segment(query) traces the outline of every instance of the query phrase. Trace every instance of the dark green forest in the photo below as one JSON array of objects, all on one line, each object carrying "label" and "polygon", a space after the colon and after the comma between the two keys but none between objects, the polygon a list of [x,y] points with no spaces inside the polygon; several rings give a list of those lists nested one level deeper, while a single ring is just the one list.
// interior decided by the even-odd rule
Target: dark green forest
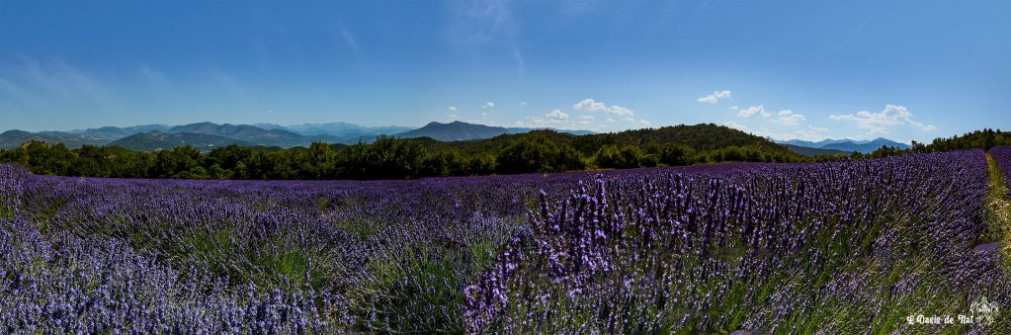
[{"label": "dark green forest", "polygon": [[406,179],[432,177],[553,172],[688,165],[721,162],[802,162],[820,160],[875,158],[914,152],[926,152],[1011,145],[1011,133],[987,129],[949,138],[938,138],[930,144],[915,143],[911,149],[901,150],[884,147],[871,154],[843,154],[811,158],[802,156],[763,138],[712,123],[690,126],[684,125],[601,134],[575,135],[543,130],[473,141],[441,142],[427,138],[403,139],[382,136],[373,142],[350,145],[314,143],[309,147],[279,148],[247,147],[232,145],[204,152],[188,146],[151,152],[128,150],[120,147],[86,145],[70,150],[65,145],[32,141],[10,150],[0,150],[0,162],[27,166],[32,173],[46,175],[127,178],[236,179],[360,179]]},{"label": "dark green forest", "polygon": [[403,139],[382,136],[372,143],[350,145],[314,143],[309,147],[277,148],[226,146],[203,152],[188,146],[151,152],[128,150],[120,147],[85,145],[71,150],[62,144],[51,144],[34,141],[25,143],[16,149],[0,151],[0,162],[26,165],[33,174],[52,175],[127,178],[247,179],[403,179],[430,177],[553,172],[623,168],[671,166],[730,161],[773,162],[793,162],[810,160],[762,138],[712,123],[692,126],[679,126],[601,134],[575,135],[543,130],[473,141],[441,142],[427,138]]},{"label": "dark green forest", "polygon": [[919,153],[942,152],[955,150],[978,149],[988,150],[995,146],[1011,146],[1011,131],[1004,131],[986,128],[988,129],[978,130],[972,132],[946,138],[936,138],[930,144],[913,141],[911,147],[907,149],[898,149],[890,147],[883,147],[869,154],[865,155],[858,153],[851,153],[850,159],[862,159],[879,158],[914,153]]}]

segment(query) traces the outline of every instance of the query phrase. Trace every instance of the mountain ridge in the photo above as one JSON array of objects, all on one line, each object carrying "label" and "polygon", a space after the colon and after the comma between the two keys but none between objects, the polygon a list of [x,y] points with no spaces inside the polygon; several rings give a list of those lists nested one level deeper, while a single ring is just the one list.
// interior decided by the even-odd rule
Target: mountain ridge
[{"label": "mountain ridge", "polygon": [[[314,142],[335,143],[340,144],[369,143],[382,135],[407,138],[412,137],[429,137],[441,141],[469,140],[490,138],[503,134],[516,134],[536,130],[532,128],[508,128],[466,123],[457,121],[445,124],[433,122],[419,128],[392,126],[366,127],[344,122],[320,123],[314,124],[306,123],[287,126],[265,123],[255,125],[205,122],[200,122],[178,125],[151,124],[126,127],[109,126],[65,131],[47,131],[31,132],[13,129],[0,133],[0,149],[13,149],[28,141],[40,141],[53,144],[62,143],[71,149],[86,145],[116,145],[133,150],[154,150],[174,143],[181,145],[189,144],[195,147],[208,148],[229,144],[288,148],[300,146],[307,147]],[[560,131],[575,134],[593,133],[588,131]]]},{"label": "mountain ridge", "polygon": [[839,151],[838,153],[860,152],[865,154],[870,153],[884,146],[902,149],[909,149],[911,145],[895,141],[883,137],[879,137],[871,140],[833,139],[827,139],[815,142],[796,139],[788,140],[772,140],[778,144],[783,144],[803,148]]}]

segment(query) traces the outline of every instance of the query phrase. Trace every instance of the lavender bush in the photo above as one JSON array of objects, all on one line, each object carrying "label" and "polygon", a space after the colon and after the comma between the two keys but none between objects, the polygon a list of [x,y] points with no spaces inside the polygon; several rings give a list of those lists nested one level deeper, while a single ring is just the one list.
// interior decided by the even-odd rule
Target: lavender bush
[{"label": "lavender bush", "polygon": [[[984,296],[1006,307],[1010,301],[1008,281],[992,250],[976,247],[987,230],[982,207],[987,177],[982,150],[938,154],[912,155],[864,162],[803,165],[766,165],[741,173],[713,176],[668,173],[627,178],[599,178],[577,189],[564,201],[542,200],[540,208],[530,213],[534,234],[515,238],[476,285],[468,287],[467,329],[474,332],[537,333],[715,333],[742,330],[758,333],[801,333],[932,332],[942,330],[931,325],[908,324],[906,316],[921,314],[968,314],[972,299]],[[982,329],[979,324],[959,326],[962,331],[1000,332],[1009,329],[1006,319]]]},{"label": "lavender bush", "polygon": [[[815,164],[736,164],[581,173],[425,179],[408,181],[207,181],[74,178],[34,176],[17,167],[0,167],[0,333],[463,333],[684,333],[733,331],[809,333],[930,332],[939,329],[905,323],[907,314],[965,313],[970,300],[983,296],[1009,307],[1007,278],[990,249],[981,201],[986,185],[986,163],[980,150],[864,161]],[[1006,320],[986,327],[967,325],[953,330],[992,332],[1008,329]]]},{"label": "lavender bush", "polygon": [[24,179],[27,174],[27,169],[20,166],[8,165],[0,165],[0,218],[12,218],[17,216],[23,190]]}]

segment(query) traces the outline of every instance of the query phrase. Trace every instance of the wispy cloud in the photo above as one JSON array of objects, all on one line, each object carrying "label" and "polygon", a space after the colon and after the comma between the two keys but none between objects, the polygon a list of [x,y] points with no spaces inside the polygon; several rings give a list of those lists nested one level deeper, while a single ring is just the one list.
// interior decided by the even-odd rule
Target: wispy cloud
[{"label": "wispy cloud", "polygon": [[714,104],[718,103],[722,99],[726,99],[731,97],[732,92],[729,90],[724,90],[720,91],[716,91],[711,94],[700,97],[697,100],[698,102],[710,104]]},{"label": "wispy cloud", "polygon": [[522,52],[518,49],[514,47],[512,54],[517,67],[517,72],[520,76],[524,75],[526,71],[524,58]]},{"label": "wispy cloud", "polygon": [[518,25],[513,18],[509,2],[504,0],[490,0],[486,1],[454,1],[446,2],[448,13],[451,19],[447,28],[447,35],[451,44],[466,48],[478,46],[482,46],[496,42],[512,44],[519,31]]},{"label": "wispy cloud", "polygon": [[458,110],[458,108],[454,105],[450,105],[447,107],[447,111],[452,112],[454,112]]},{"label": "wispy cloud", "polygon": [[32,122],[44,122],[46,117],[58,115],[66,115],[69,106],[73,106],[73,111],[77,113],[106,113],[114,104],[115,91],[99,76],[59,59],[49,60],[40,60],[25,56],[0,59],[4,63],[4,70],[0,75],[0,104],[5,115],[16,115]]},{"label": "wispy cloud", "polygon": [[905,106],[897,105],[886,105],[884,110],[874,113],[867,111],[860,111],[854,114],[830,115],[830,119],[850,122],[854,122],[859,127],[867,130],[868,135],[881,135],[888,134],[890,128],[901,126],[910,126],[925,131],[937,130],[937,127],[912,120],[913,115]]},{"label": "wispy cloud", "polygon": [[339,30],[340,35],[343,39],[347,46],[357,55],[360,51],[358,44],[355,39],[353,34],[349,30],[342,26]]},{"label": "wispy cloud", "polygon": [[165,80],[164,74],[160,72],[155,70],[146,63],[141,63],[138,69],[138,74],[150,83],[155,84],[163,84]]},{"label": "wispy cloud", "polygon": [[491,101],[489,101],[482,105],[483,110],[484,109],[491,109],[495,107],[495,103]]}]

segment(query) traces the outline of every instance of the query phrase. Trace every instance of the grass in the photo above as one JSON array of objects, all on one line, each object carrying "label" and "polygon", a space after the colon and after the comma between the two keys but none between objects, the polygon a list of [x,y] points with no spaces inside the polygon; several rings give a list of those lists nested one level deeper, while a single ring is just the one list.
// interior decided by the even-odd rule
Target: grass
[{"label": "grass", "polygon": [[1005,271],[1011,272],[1011,194],[1004,182],[1005,177],[990,154],[986,155],[988,168],[989,182],[989,186],[985,197],[987,214],[991,234],[990,240],[999,242],[1001,247],[1000,250]]}]

